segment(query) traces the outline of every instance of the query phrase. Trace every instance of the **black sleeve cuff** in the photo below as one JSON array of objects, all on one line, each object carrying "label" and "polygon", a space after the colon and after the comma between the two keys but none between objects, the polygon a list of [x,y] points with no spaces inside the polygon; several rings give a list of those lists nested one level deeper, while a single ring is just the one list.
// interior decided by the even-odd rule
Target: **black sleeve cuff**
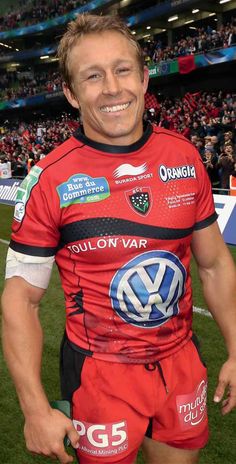
[{"label": "black sleeve cuff", "polygon": [[215,211],[212,215],[203,220],[196,223],[195,222],[194,230],[200,230],[209,226],[214,223],[217,220],[218,216],[218,215]]}]

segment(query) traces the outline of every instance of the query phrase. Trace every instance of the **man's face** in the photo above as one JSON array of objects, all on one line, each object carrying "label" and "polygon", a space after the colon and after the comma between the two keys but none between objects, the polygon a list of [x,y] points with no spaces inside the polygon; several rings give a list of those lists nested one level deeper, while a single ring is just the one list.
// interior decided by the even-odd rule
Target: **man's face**
[{"label": "man's face", "polygon": [[230,145],[226,145],[225,148],[224,152],[228,154],[226,155],[232,155],[233,153],[233,147]]},{"label": "man's face", "polygon": [[213,147],[212,143],[210,142],[212,141],[207,141],[207,143],[205,143],[205,148],[208,149]]},{"label": "man's face", "polygon": [[198,140],[198,136],[196,135],[192,135],[191,138],[191,142],[195,144],[196,144]]},{"label": "man's face", "polygon": [[217,136],[212,136],[211,139],[211,143],[213,144],[217,144],[218,143],[218,139]]},{"label": "man's face", "polygon": [[85,133],[87,137],[97,142],[118,145],[128,145],[134,143],[142,136],[143,130],[142,120],[144,109],[144,96],[148,83],[148,71],[145,67],[143,78],[141,75],[134,46],[120,33],[115,31],[105,31],[107,32],[90,34],[80,38],[71,51],[69,62],[69,66],[72,78],[73,95],[66,86],[64,92],[69,102],[75,107],[80,109]]}]

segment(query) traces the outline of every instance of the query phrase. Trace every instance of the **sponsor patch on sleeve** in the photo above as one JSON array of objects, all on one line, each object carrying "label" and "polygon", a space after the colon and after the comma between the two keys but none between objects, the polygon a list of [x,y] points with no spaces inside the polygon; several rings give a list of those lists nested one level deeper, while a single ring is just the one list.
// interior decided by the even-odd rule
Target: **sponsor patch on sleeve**
[{"label": "sponsor patch on sleeve", "polygon": [[32,188],[38,183],[39,177],[43,169],[37,166],[33,166],[29,173],[22,182],[18,188],[17,193],[15,205],[14,218],[16,221],[21,222],[25,214],[25,207],[28,200],[30,196]]},{"label": "sponsor patch on sleeve", "polygon": [[94,178],[88,175],[84,174],[77,174],[72,176],[65,182],[61,184],[57,187],[57,191],[60,199],[60,207],[63,208],[76,203],[83,204],[94,202],[98,202],[104,200],[110,196],[110,190],[109,185],[106,178],[102,177]]}]

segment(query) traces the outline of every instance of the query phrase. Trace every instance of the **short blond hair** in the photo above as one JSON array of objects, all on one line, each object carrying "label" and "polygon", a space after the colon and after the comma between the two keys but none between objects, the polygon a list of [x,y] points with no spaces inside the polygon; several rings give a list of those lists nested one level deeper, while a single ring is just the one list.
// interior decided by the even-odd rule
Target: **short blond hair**
[{"label": "short blond hair", "polygon": [[144,68],[144,62],[142,49],[137,41],[132,34],[129,28],[119,16],[107,15],[101,16],[84,13],[77,16],[75,20],[68,23],[67,30],[61,39],[58,48],[57,55],[59,59],[59,65],[63,80],[69,89],[73,92],[72,78],[69,66],[69,60],[70,52],[80,38],[91,33],[99,33],[109,31],[115,31],[120,33],[125,36],[135,49],[137,58],[138,65],[140,70],[141,77],[143,80]]}]

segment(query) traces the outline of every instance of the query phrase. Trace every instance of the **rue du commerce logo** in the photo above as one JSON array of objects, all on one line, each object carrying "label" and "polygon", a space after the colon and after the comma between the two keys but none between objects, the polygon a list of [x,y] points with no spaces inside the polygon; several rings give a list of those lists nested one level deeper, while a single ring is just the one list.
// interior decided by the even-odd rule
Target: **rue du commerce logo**
[{"label": "rue du commerce logo", "polygon": [[202,380],[195,391],[189,394],[185,395],[179,395],[176,399],[180,422],[183,428],[185,429],[193,426],[197,426],[200,422],[202,422],[206,415],[207,390],[207,382],[204,380]]}]

